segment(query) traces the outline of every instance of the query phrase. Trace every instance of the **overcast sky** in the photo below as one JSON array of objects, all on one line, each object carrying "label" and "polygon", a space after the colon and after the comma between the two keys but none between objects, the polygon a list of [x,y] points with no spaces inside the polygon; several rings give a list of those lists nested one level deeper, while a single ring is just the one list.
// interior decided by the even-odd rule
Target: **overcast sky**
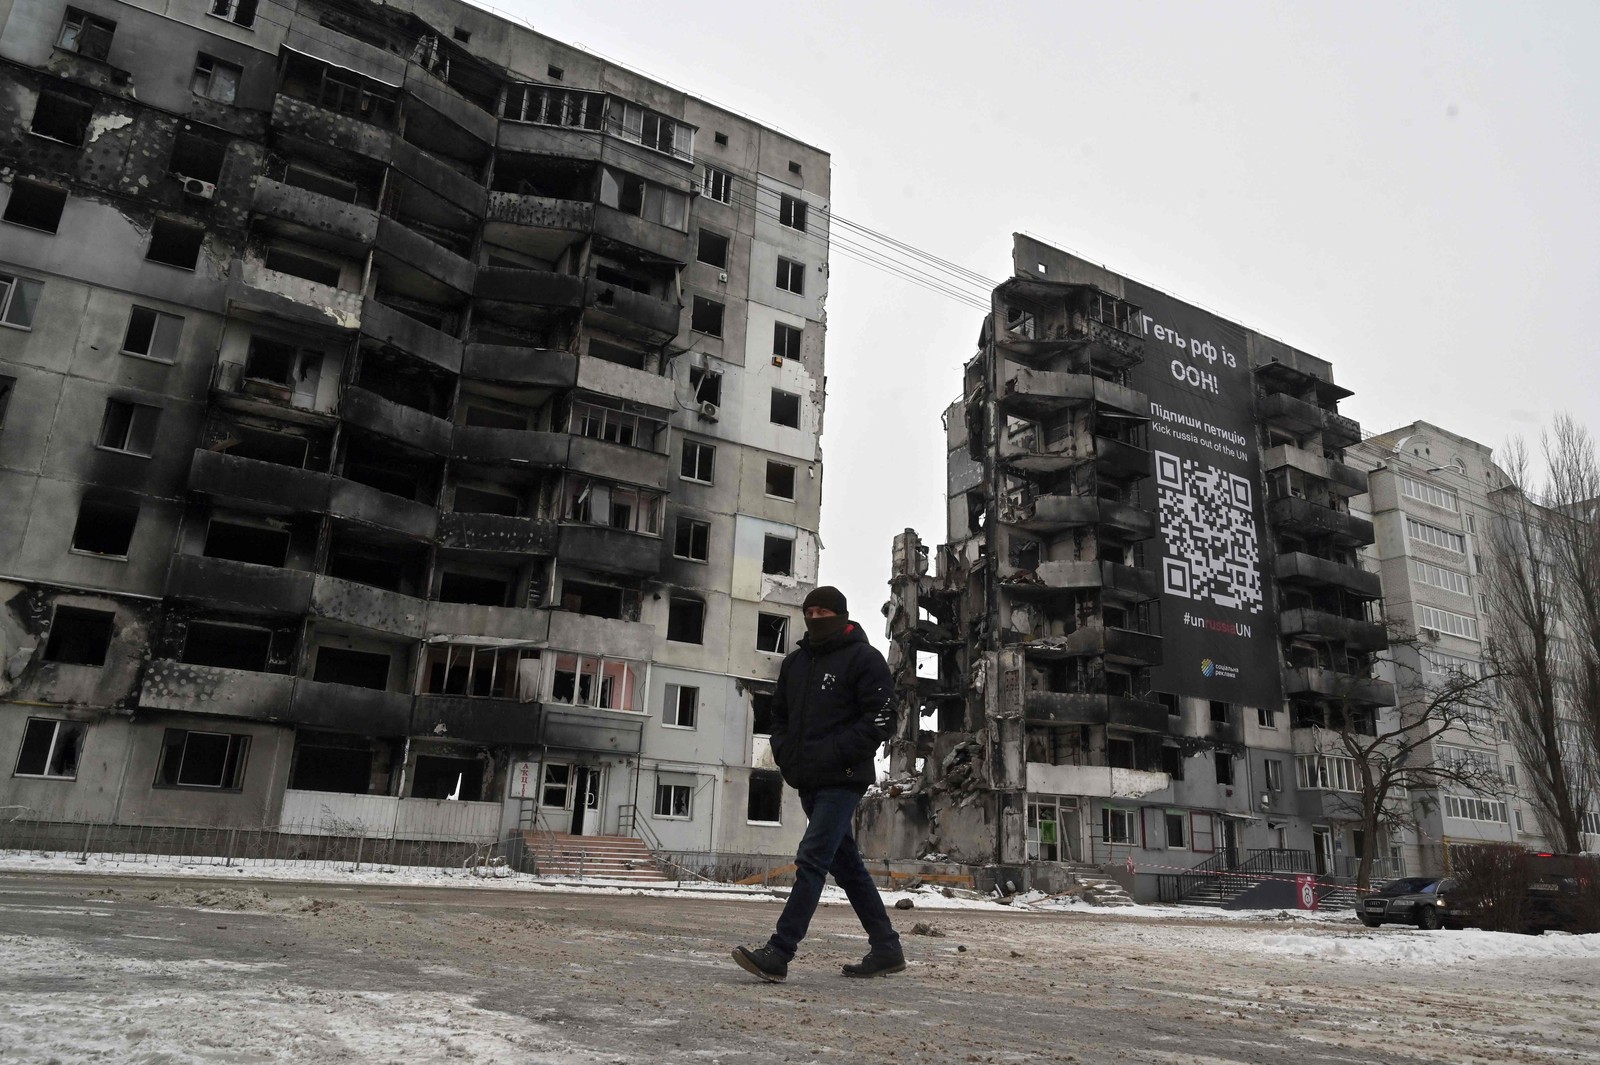
[{"label": "overcast sky", "polygon": [[[1026,232],[1330,361],[1337,381],[1355,392],[1341,407],[1370,433],[1425,419],[1498,448],[1512,435],[1535,436],[1559,408],[1600,430],[1600,13],[1597,3],[1548,3],[951,3],[818,0],[809,4],[662,3],[658,0],[556,5],[499,1],[539,29],[779,128],[832,154],[834,213],[999,281],[1008,274],[1011,233]],[[911,525],[932,545],[944,540],[944,441],[939,414],[960,391],[960,367],[974,352],[982,313],[834,250],[828,311],[822,582],[840,584],[878,643],[893,534]]]}]

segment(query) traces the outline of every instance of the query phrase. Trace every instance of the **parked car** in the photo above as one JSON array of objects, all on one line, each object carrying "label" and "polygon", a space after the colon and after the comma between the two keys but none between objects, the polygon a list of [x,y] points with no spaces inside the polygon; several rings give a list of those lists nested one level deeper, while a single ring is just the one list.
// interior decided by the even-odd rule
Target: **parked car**
[{"label": "parked car", "polygon": [[1537,935],[1549,929],[1579,934],[1596,931],[1600,920],[1600,886],[1596,876],[1600,866],[1593,857],[1534,852],[1527,857],[1529,879],[1524,914],[1525,931]]},{"label": "parked car", "polygon": [[1388,923],[1408,923],[1424,930],[1461,926],[1459,908],[1453,904],[1452,893],[1457,890],[1457,883],[1453,878],[1433,877],[1404,877],[1392,881],[1363,901],[1357,912],[1358,919],[1369,928]]}]

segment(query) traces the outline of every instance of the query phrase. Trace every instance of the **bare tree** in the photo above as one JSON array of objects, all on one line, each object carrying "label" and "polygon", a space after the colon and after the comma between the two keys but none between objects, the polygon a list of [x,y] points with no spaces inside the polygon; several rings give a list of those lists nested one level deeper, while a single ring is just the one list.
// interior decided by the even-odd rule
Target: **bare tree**
[{"label": "bare tree", "polygon": [[1562,597],[1546,509],[1534,499],[1530,458],[1521,440],[1508,445],[1502,464],[1511,483],[1491,493],[1492,519],[1488,535],[1490,549],[1482,564],[1490,607],[1490,636],[1485,654],[1493,672],[1499,675],[1503,709],[1528,783],[1529,797],[1543,833],[1553,844],[1569,853],[1580,853],[1582,818],[1590,792],[1586,761],[1573,749],[1571,727],[1563,725],[1561,701],[1572,689],[1562,642]]},{"label": "bare tree", "polygon": [[1484,670],[1470,671],[1436,665],[1424,668],[1427,652],[1416,638],[1399,634],[1391,623],[1389,658],[1397,676],[1398,707],[1393,720],[1374,724],[1371,715],[1350,710],[1329,713],[1326,721],[1338,751],[1354,762],[1360,813],[1351,820],[1362,829],[1362,845],[1357,874],[1358,891],[1370,888],[1379,828],[1415,827],[1416,818],[1404,798],[1409,792],[1432,793],[1446,786],[1495,795],[1505,784],[1492,760],[1439,758],[1435,745],[1453,737],[1484,741],[1491,734],[1496,674]]},{"label": "bare tree", "polygon": [[1543,449],[1550,480],[1546,510],[1551,554],[1561,596],[1567,637],[1565,659],[1570,709],[1582,735],[1589,775],[1589,796],[1600,783],[1593,775],[1600,762],[1600,464],[1592,435],[1569,414],[1556,416],[1551,431],[1545,435]]}]

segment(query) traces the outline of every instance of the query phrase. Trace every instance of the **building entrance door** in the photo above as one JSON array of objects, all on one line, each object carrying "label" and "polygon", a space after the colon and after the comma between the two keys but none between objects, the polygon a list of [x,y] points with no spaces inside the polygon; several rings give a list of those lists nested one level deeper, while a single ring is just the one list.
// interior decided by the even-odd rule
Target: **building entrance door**
[{"label": "building entrance door", "polygon": [[1330,830],[1324,826],[1313,826],[1313,854],[1314,872],[1319,876],[1329,875],[1333,866],[1332,837]]},{"label": "building entrance door", "polygon": [[600,768],[584,766],[574,766],[574,780],[573,813],[570,831],[573,835],[600,835],[600,796],[602,772]]},{"label": "building entrance door", "polygon": [[1220,848],[1223,854],[1226,868],[1231,869],[1238,868],[1239,857],[1238,842],[1238,824],[1230,818],[1220,818],[1221,831]]}]

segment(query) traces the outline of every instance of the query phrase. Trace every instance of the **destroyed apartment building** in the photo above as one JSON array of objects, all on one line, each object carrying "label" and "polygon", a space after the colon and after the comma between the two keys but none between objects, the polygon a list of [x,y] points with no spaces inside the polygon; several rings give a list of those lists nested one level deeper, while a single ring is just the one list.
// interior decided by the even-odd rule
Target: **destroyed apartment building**
[{"label": "destroyed apartment building", "polygon": [[1039,242],[1016,236],[1013,277],[996,289],[958,400],[945,413],[948,453],[946,542],[931,550],[910,530],[895,539],[889,615],[892,661],[905,713],[890,749],[889,784],[864,805],[860,829],[867,854],[910,860],[936,855],[995,871],[995,880],[1061,889],[1081,864],[1117,871],[1140,898],[1175,897],[1206,878],[1178,879],[1186,869],[1280,869],[1347,875],[1359,850],[1346,766],[1332,746],[1332,719],[1368,733],[1395,700],[1393,683],[1374,675],[1374,655],[1388,645],[1379,617],[1380,577],[1358,558],[1374,527],[1348,504],[1366,491],[1366,476],[1343,460],[1361,430],[1336,408],[1343,396],[1326,362]]},{"label": "destroyed apartment building", "polygon": [[0,750],[7,817],[125,825],[271,826],[490,841],[526,829],[643,836],[666,850],[790,852],[804,822],[771,763],[763,707],[816,575],[830,162],[823,151],[471,5],[443,0],[181,0],[152,6],[114,0],[21,0],[0,10]]}]

